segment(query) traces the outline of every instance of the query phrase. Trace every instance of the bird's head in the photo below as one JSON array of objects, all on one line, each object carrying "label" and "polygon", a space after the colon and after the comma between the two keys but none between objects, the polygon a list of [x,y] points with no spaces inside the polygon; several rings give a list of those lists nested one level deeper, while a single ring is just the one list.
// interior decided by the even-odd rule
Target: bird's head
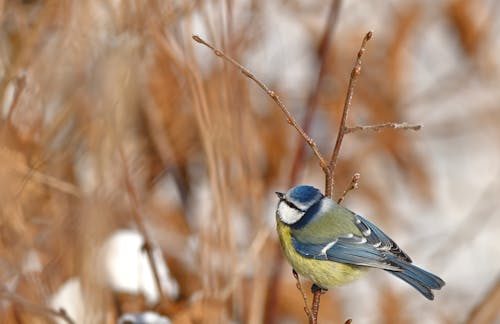
[{"label": "bird's head", "polygon": [[285,193],[277,192],[276,193],[279,199],[279,202],[277,208],[277,213],[281,221],[286,224],[292,225],[300,221],[309,209],[323,198],[325,196],[316,187],[301,185],[292,188]]}]

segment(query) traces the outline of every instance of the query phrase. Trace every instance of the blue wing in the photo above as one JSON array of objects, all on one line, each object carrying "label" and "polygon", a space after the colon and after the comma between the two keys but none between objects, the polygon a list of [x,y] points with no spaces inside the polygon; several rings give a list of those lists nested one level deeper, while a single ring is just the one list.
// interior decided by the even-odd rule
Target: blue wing
[{"label": "blue wing", "polygon": [[423,295],[431,301],[434,297],[431,289],[439,289],[445,285],[445,282],[440,278],[412,264],[410,258],[406,253],[402,251],[396,243],[376,226],[359,215],[355,215],[354,221],[362,236],[351,234],[334,238],[330,242],[318,243],[314,243],[301,241],[292,235],[292,242],[296,251],[304,257],[319,260],[326,260],[360,266],[379,268],[387,271],[411,285]]},{"label": "blue wing", "polygon": [[378,250],[372,245],[368,243],[366,239],[358,236],[351,235],[344,237],[339,237],[333,241],[324,243],[311,243],[301,242],[292,236],[292,242],[296,251],[305,257],[320,260],[328,260],[355,265],[379,268],[389,270],[398,271],[400,268],[391,264],[387,259],[383,251]]},{"label": "blue wing", "polygon": [[372,245],[376,248],[381,251],[385,251],[389,252],[393,255],[400,259],[410,263],[412,262],[411,258],[387,235],[375,225],[359,215],[355,215],[355,223],[357,228],[361,231],[363,235],[366,239],[368,243]]},{"label": "blue wing", "polygon": [[385,269],[396,270],[400,268],[392,262],[388,260],[388,255],[409,263],[412,262],[409,256],[404,252],[400,248],[393,240],[375,225],[359,215],[353,214],[353,222],[362,235],[357,235],[350,233],[337,237],[332,237],[331,240],[319,243],[315,242],[313,243],[303,239],[299,239],[292,234],[292,240],[295,248],[299,253],[308,258],[312,258],[320,260],[327,260],[351,264]]}]

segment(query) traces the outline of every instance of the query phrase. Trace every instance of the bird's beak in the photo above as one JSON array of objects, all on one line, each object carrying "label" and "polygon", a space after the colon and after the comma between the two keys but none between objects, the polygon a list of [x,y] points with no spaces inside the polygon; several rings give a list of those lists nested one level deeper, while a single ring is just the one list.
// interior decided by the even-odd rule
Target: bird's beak
[{"label": "bird's beak", "polygon": [[275,192],[279,199],[282,200],[284,199],[285,194],[280,192]]}]

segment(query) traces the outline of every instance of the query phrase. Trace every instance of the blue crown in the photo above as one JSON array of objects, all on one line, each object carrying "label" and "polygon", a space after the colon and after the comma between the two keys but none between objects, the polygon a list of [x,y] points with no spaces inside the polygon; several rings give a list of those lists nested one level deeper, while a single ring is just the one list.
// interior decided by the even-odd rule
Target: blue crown
[{"label": "blue crown", "polygon": [[301,203],[306,203],[318,199],[319,196],[322,196],[321,192],[316,188],[311,186],[303,185],[299,186],[297,186],[290,190],[289,196],[291,199]]}]

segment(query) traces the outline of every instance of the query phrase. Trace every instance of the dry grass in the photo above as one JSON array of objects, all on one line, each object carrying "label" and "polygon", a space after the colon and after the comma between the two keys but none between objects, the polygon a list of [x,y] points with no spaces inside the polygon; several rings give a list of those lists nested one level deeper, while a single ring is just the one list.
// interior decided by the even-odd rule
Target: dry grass
[{"label": "dry grass", "polygon": [[[179,300],[164,300],[153,308],[178,323],[254,323],[305,322],[303,303],[288,266],[283,261],[273,227],[274,192],[288,187],[293,160],[302,142],[272,101],[236,70],[190,40],[193,33],[200,33],[240,61],[251,61],[265,36],[274,34],[268,23],[280,23],[270,8],[276,7],[307,35],[308,41],[297,45],[317,60],[326,4],[307,5],[297,1],[230,1],[8,1],[0,1],[0,96],[3,100],[0,127],[0,282],[12,295],[2,294],[9,303],[0,303],[0,323],[47,323],[55,318],[32,305],[48,306],[51,295],[69,278],[80,277],[86,302],[87,323],[113,323],[124,311],[148,309],[142,297],[115,292],[102,279],[99,251],[104,241],[118,228],[137,228],[133,217],[139,214],[152,240],[159,245],[181,292]],[[499,112],[498,7],[494,1],[441,1],[442,8],[416,1],[409,5],[393,5],[381,10],[345,2],[341,7],[312,121],[311,132],[322,151],[328,152],[333,144],[353,60],[362,35],[369,29],[376,29],[356,91],[348,126],[404,121],[425,124],[419,134],[389,130],[378,133],[362,132],[346,135],[336,174],[336,193],[340,196],[356,172],[361,172],[360,189],[348,195],[347,202],[362,201],[375,216],[367,215],[394,233],[413,233],[436,226],[437,231],[419,232],[418,239],[457,229],[450,237],[462,237],[461,221],[453,215],[419,219],[420,230],[407,218],[399,218],[397,196],[402,187],[413,196],[415,204],[439,204],[439,191],[433,163],[438,159],[420,146],[487,131],[490,136],[499,136]],[[371,296],[383,296],[369,320],[389,323],[418,322],[421,307],[444,323],[464,320],[474,306],[476,318],[481,318],[481,297],[474,302],[460,299],[461,287],[446,286],[438,295],[435,308],[410,302],[417,297],[385,284],[393,278],[383,278],[371,287]],[[349,289],[333,290],[323,297],[319,322],[338,322],[359,316],[349,303]],[[286,86],[280,70],[271,70],[272,77],[265,80],[280,96],[300,122],[310,89],[304,84],[297,93]],[[447,272],[445,251],[456,252],[461,245],[440,240],[419,245],[435,257],[428,260],[429,270]],[[311,152],[306,148],[297,181],[322,186],[322,172]],[[433,25],[443,26],[448,40],[435,56],[419,48]],[[466,93],[468,108],[457,113],[443,103],[458,93]],[[437,75],[433,70],[443,52],[455,61],[454,68]],[[383,15],[384,27],[365,25],[362,21],[377,23],[377,15]],[[481,233],[484,228],[472,220],[468,232]],[[433,81],[416,78],[411,71],[420,70]],[[481,293],[486,294],[491,281],[480,281]],[[421,241],[405,239],[414,252]],[[29,266],[28,259],[35,254],[40,266]],[[356,306],[373,310],[367,298]],[[260,64],[273,69],[271,56]],[[486,319],[496,318],[490,304]],[[467,180],[457,180],[453,186],[467,186]],[[500,271],[498,262],[492,261],[491,271]],[[137,206],[130,202],[131,192],[137,197]],[[472,139],[463,146],[481,145]],[[493,161],[499,151],[490,148]],[[33,304],[22,304],[17,296]],[[278,60],[287,61],[286,52]]]}]

